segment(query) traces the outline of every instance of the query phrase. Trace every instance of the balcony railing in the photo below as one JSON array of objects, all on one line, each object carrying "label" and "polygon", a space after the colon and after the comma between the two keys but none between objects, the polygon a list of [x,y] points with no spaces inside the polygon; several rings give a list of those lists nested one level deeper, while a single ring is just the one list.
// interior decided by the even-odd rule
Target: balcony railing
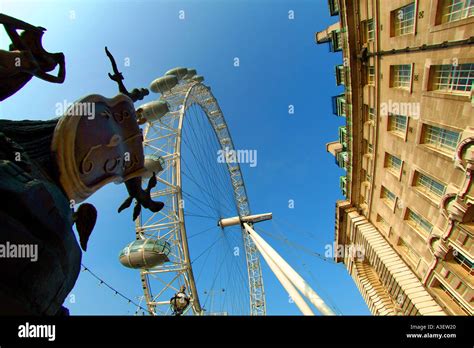
[{"label": "balcony railing", "polygon": [[331,52],[335,52],[342,51],[342,32],[339,30],[335,30],[331,32],[330,46],[330,50]]},{"label": "balcony railing", "polygon": [[335,157],[335,161],[337,165],[341,168],[346,170],[346,168],[348,161],[348,154],[346,151],[342,151],[338,153],[337,153]]},{"label": "balcony railing", "polygon": [[337,116],[344,117],[346,116],[346,107],[345,94],[343,94],[336,96],[332,97],[332,102],[333,114]]},{"label": "balcony railing", "polygon": [[340,188],[342,193],[346,198],[347,196],[347,177],[345,176],[341,176],[340,179]]},{"label": "balcony railing", "polygon": [[343,150],[344,151],[348,150],[347,149],[347,130],[346,126],[343,126],[339,127],[339,143],[342,144]]},{"label": "balcony railing", "polygon": [[339,4],[338,0],[328,0],[330,15],[333,16],[339,15]]},{"label": "balcony railing", "polygon": [[335,66],[336,85],[338,86],[345,85],[345,68],[343,64]]}]

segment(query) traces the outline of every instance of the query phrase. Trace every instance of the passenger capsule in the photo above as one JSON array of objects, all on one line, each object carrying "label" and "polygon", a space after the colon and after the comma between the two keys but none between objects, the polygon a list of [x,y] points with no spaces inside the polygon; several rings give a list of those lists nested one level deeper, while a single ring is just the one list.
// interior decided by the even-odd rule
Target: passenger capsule
[{"label": "passenger capsule", "polygon": [[175,86],[178,84],[178,78],[174,75],[168,75],[156,79],[152,81],[149,87],[152,92],[157,93],[162,93],[162,94],[169,91]]},{"label": "passenger capsule", "polygon": [[196,81],[200,83],[204,81],[204,77],[200,75],[196,75],[192,77],[191,80]]},{"label": "passenger capsule", "polygon": [[188,71],[186,75],[185,74],[184,79],[188,80],[192,78],[193,76],[197,75],[197,73],[196,69],[188,69]]},{"label": "passenger capsule", "polygon": [[146,122],[152,122],[157,120],[164,116],[164,115],[170,111],[168,103],[164,101],[154,101],[141,105],[136,111],[138,119],[138,124],[142,124]]},{"label": "passenger capsule", "polygon": [[177,67],[170,70],[165,73],[165,77],[167,75],[174,75],[179,79],[181,79],[187,74],[188,70],[187,68],[181,67]]},{"label": "passenger capsule", "polygon": [[163,170],[164,168],[164,161],[162,157],[161,156],[153,155],[146,155],[145,157],[144,166],[147,170],[146,174],[144,174],[144,177],[150,177],[153,173],[157,174]]},{"label": "passenger capsule", "polygon": [[170,254],[171,248],[169,243],[165,241],[157,239],[142,239],[140,240],[136,240],[127,245],[121,252],[119,256],[119,260],[122,265],[129,268],[138,269],[149,269],[169,261],[168,255]]}]

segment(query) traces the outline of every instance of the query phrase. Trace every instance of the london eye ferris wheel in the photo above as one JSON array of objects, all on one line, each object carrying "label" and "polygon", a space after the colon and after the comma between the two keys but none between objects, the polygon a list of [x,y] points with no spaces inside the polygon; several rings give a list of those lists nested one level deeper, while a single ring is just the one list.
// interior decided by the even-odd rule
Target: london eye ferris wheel
[{"label": "london eye ferris wheel", "polygon": [[311,288],[253,229],[253,224],[260,221],[271,219],[271,214],[252,215],[239,162],[235,160],[235,148],[222,111],[210,88],[203,84],[204,78],[197,74],[196,70],[178,67],[170,70],[150,84],[150,91],[161,94],[158,99],[138,107],[137,116],[143,126],[145,165],[150,175],[155,175],[158,184],[149,190],[152,197],[165,203],[164,208],[158,212],[141,211],[135,221],[136,240],[125,247],[120,254],[120,261],[125,267],[139,269],[144,301],[150,315],[266,315],[265,293],[260,260],[261,255],[304,315],[314,314],[300,294],[297,289],[323,314],[335,314]]}]

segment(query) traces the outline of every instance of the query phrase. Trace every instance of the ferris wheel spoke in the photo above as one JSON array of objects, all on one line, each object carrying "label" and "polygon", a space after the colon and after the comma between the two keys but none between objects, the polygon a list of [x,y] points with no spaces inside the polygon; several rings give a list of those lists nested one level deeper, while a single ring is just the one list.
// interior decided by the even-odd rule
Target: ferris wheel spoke
[{"label": "ferris wheel spoke", "polygon": [[[235,201],[233,195],[233,190],[230,179],[230,176],[228,172],[226,174],[224,171],[224,167],[228,167],[226,163],[218,163],[217,158],[216,158],[213,164],[214,171],[216,179],[218,183],[217,187],[227,189],[223,192],[221,191],[228,204],[235,207]],[[218,143],[215,148],[221,149]],[[216,144],[216,139],[213,137],[213,139]],[[209,136],[207,141],[211,141],[209,138]],[[218,151],[215,151],[216,156]],[[213,136],[215,135],[208,135]]]},{"label": "ferris wheel spoke", "polygon": [[[214,170],[214,177],[217,178],[218,178],[220,188],[221,187],[227,187],[221,184],[223,183],[222,176],[219,172],[219,168],[216,168],[216,166],[214,166],[214,169],[218,169],[216,170],[218,171]],[[207,144],[210,144],[209,143],[209,136],[208,134],[207,140]],[[230,196],[232,196],[233,192],[233,191],[234,190],[230,191]],[[215,165],[217,162],[217,160],[215,160],[214,163]],[[219,167],[221,167],[221,171],[220,171],[222,174],[222,166]],[[217,151],[215,151],[216,156],[217,155]],[[230,176],[229,178],[229,184],[230,184]],[[228,265],[226,262],[226,267],[228,267]],[[226,186],[228,187],[231,185],[228,185]],[[214,147],[217,148],[218,148],[218,146]],[[208,146],[210,145],[206,145]],[[235,203],[234,204],[235,206]]]},{"label": "ferris wheel spoke", "polygon": [[[214,218],[217,222],[222,215],[222,208],[225,208],[228,213],[232,215],[235,215],[235,211],[234,213],[228,206],[221,205],[221,209],[219,210],[202,201],[196,197],[187,193],[182,192],[185,194],[186,198],[188,198],[193,201],[191,202],[195,204],[196,204],[197,208],[202,211],[207,213],[203,206],[202,205],[209,207],[213,212],[214,214]],[[198,205],[197,201],[198,202],[200,203]]]},{"label": "ferris wheel spoke", "polygon": [[[208,185],[210,182],[210,175],[209,168],[206,167],[207,163],[203,160],[206,158],[202,154],[202,152],[208,150],[203,147],[201,143],[201,138],[197,136],[193,126],[193,119],[197,116],[193,115],[190,115],[190,118],[188,118],[187,128],[183,129],[187,139],[183,138],[184,143],[188,146],[196,162],[196,164],[205,170],[204,176],[202,176],[203,181],[205,181]],[[192,142],[194,144],[189,144]]]},{"label": "ferris wheel spoke", "polygon": [[188,239],[194,238],[196,236],[201,235],[212,230],[216,228],[216,226],[212,226],[199,232],[193,234],[189,236],[188,235]]},{"label": "ferris wheel spoke", "polygon": [[223,258],[218,264],[219,266],[216,273],[215,274],[210,290],[208,293],[208,295],[205,300],[203,306],[204,307],[205,307],[209,298],[209,295],[211,290],[212,291],[214,290],[216,281],[220,272],[221,272],[223,264],[224,264],[223,260],[225,258],[225,254],[224,254]]},{"label": "ferris wheel spoke", "polygon": [[199,282],[200,279],[204,269],[206,268],[209,257],[214,246],[222,239],[223,235],[221,235],[210,245],[203,251],[193,260],[192,260],[191,264],[195,264],[205,253],[207,255],[201,265],[197,274],[196,282]]},{"label": "ferris wheel spoke", "polygon": [[206,216],[197,214],[189,213],[185,213],[185,216],[187,216],[201,218],[209,219],[215,221],[215,217],[210,216]]},{"label": "ferris wheel spoke", "polygon": [[201,192],[207,194],[205,195],[208,195],[203,198],[206,199],[207,203],[206,205],[217,212],[219,212],[218,211],[215,206],[212,206],[212,204],[207,197],[209,196],[210,197],[213,195],[210,193],[204,188],[200,185],[184,172],[183,171],[183,176],[189,179],[195,186],[199,188]]},{"label": "ferris wheel spoke", "polygon": [[170,111],[147,125],[144,134],[144,151],[146,155],[160,156],[164,162],[163,169],[157,174],[159,185],[151,193],[152,197],[165,202],[165,208],[158,213],[151,214],[143,211],[137,224],[136,233],[143,238],[158,239],[169,244],[168,262],[142,272],[144,290],[148,307],[156,314],[169,314],[173,313],[168,300],[184,285],[192,298],[191,305],[182,314],[201,313],[204,305],[212,315],[216,311],[222,314],[265,313],[265,307],[255,307],[255,301],[261,301],[263,292],[255,287],[257,277],[247,273],[249,265],[254,269],[260,265],[246,262],[249,254],[255,260],[249,240],[244,238],[240,227],[218,227],[217,222],[224,217],[249,215],[248,203],[239,164],[230,164],[225,156],[221,158],[218,151],[233,146],[223,115],[209,88],[198,82],[180,79],[178,85],[161,95],[160,101],[168,103]]},{"label": "ferris wheel spoke", "polygon": [[[199,210],[207,214],[208,212],[204,209],[204,205],[210,208],[213,213],[215,213],[214,218],[217,222],[221,216],[217,210],[206,203],[202,201],[198,198],[183,191],[183,193],[186,197],[190,199],[191,203],[194,203]],[[236,214],[232,209],[226,206],[222,206],[226,209],[226,212],[228,212],[228,216],[232,216]],[[197,201],[198,202],[200,203],[198,205]]]},{"label": "ferris wheel spoke", "polygon": [[[210,127],[207,127],[208,131],[203,133],[200,140],[204,143],[202,147],[200,147],[203,151],[205,150],[214,156],[204,156],[207,160],[209,166],[214,169],[212,166],[218,163],[217,156],[217,152],[221,147],[217,140],[216,136],[214,131],[210,131]],[[203,124],[205,121],[208,122],[207,117],[202,110],[200,112],[196,110],[196,106],[195,103],[192,107],[194,114],[196,115],[194,119],[195,119],[197,124],[198,129],[206,129],[205,125]],[[214,141],[210,141],[210,137],[214,137]],[[213,179],[221,179],[218,177],[213,177]],[[195,132],[195,130],[193,127],[192,131]],[[215,172],[212,174],[216,174]],[[224,186],[218,185],[222,187]]]},{"label": "ferris wheel spoke", "polygon": [[[240,235],[241,231],[236,231],[234,232],[239,234],[235,237],[233,237],[239,241],[234,241],[234,245],[243,245],[242,236]],[[236,267],[239,272],[240,277],[243,282],[242,284],[246,284],[244,275],[242,274],[242,270],[238,267]],[[230,244],[230,243],[227,244],[228,246],[230,252],[232,248]],[[233,258],[234,263],[237,264],[234,259]],[[240,256],[240,251],[239,253],[239,258]],[[232,233],[233,233],[233,231],[229,232]]]},{"label": "ferris wheel spoke", "polygon": [[[216,193],[216,188],[219,189],[224,186],[220,184],[216,185],[212,182],[211,178],[214,180],[218,178],[216,175],[215,171],[210,172],[213,167],[211,160],[211,156],[207,156],[201,152],[207,149],[211,149],[212,147],[206,145],[201,143],[196,147],[197,151],[196,150],[197,155],[194,157],[199,157],[199,162],[206,166],[206,174],[205,176],[208,187],[213,191],[215,197],[220,197]],[[190,126],[189,127],[195,138],[198,138],[194,129],[194,124],[192,120],[199,120],[195,122],[199,122],[202,117],[196,115],[195,108],[194,111],[193,117],[191,117]],[[205,134],[199,138],[201,142],[205,140]],[[217,145],[214,152],[217,156]],[[219,190],[221,195],[225,196],[221,190]],[[213,163],[217,164],[217,157]],[[210,153],[214,151],[206,150]],[[192,151],[193,155],[196,152]],[[203,160],[207,158],[207,161]]]},{"label": "ferris wheel spoke", "polygon": [[191,264],[195,263],[203,254],[211,249],[215,244],[221,240],[222,236],[221,234],[211,245],[210,245],[201,253],[195,258],[191,261]]},{"label": "ferris wheel spoke", "polygon": [[[226,264],[227,272],[228,276],[225,284],[224,289],[226,289],[226,295],[223,301],[223,307],[226,308],[225,305],[229,297],[228,295],[230,294],[231,308],[237,313],[243,313],[243,308],[241,305],[243,300],[242,286],[238,280],[236,279],[234,270],[235,270],[236,263],[233,258],[231,262]],[[236,306],[236,300],[238,303]]]},{"label": "ferris wheel spoke", "polygon": [[[230,188],[230,177],[228,171],[226,174],[224,171],[224,166],[227,167],[227,163],[218,163],[217,152],[216,150],[214,154],[215,155],[214,162],[217,170],[216,175],[219,181],[219,187]],[[222,147],[215,132],[207,132],[206,142],[208,147],[213,149],[222,150]],[[204,122],[207,121],[208,123],[207,117],[201,109],[201,113],[204,116],[197,119],[201,122],[200,127],[204,127]],[[208,156],[209,160],[212,157]]]},{"label": "ferris wheel spoke", "polygon": [[[197,166],[200,177],[203,184],[208,186],[206,190],[200,185],[199,185],[194,181],[195,184],[200,188],[202,192],[207,194],[206,200],[208,200],[211,206],[214,202],[214,207],[217,211],[217,207],[215,207],[215,196],[209,191],[213,191],[212,187],[208,184],[209,177],[209,173],[204,173],[202,172],[206,169],[202,169],[203,165],[202,161],[199,160],[194,153],[194,152],[190,146],[188,145],[189,149],[195,160],[195,161],[200,164]],[[192,172],[187,164],[186,167],[188,167],[188,172]],[[188,143],[183,139],[184,145]]]},{"label": "ferris wheel spoke", "polygon": [[[228,240],[226,240],[228,249],[230,253],[234,256],[231,260],[231,271],[229,272],[232,276],[230,280],[238,290],[235,290],[241,293],[248,293],[248,288],[245,288],[245,284],[247,284],[246,280],[242,273],[242,261],[240,267],[236,260],[236,256],[232,253],[232,246]],[[242,244],[237,242],[242,240],[242,237],[238,234],[241,232],[235,229],[237,231],[228,231],[229,235],[234,239],[233,245]],[[241,306],[243,303],[243,299],[239,296],[235,297],[241,302]],[[238,273],[236,278],[235,273]],[[238,233],[235,235],[234,237],[234,233]],[[235,268],[236,272],[233,272]],[[240,280],[239,278],[240,275]]]},{"label": "ferris wheel spoke", "polygon": [[[215,209],[208,204],[204,202],[198,198],[194,196],[189,194],[186,192],[182,191],[184,196],[186,196],[186,198],[188,198],[195,204],[198,209],[206,213],[208,212],[204,209],[204,205],[205,206],[209,207],[212,211],[216,213],[214,216],[216,219],[217,220],[219,218],[218,213]],[[195,203],[198,202],[199,204]]]}]

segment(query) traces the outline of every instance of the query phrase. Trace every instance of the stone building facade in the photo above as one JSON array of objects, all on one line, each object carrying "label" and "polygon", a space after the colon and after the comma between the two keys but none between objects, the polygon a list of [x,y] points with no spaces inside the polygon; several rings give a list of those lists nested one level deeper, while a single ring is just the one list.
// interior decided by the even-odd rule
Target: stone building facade
[{"label": "stone building facade", "polygon": [[473,96],[474,70],[474,0],[329,0],[330,15],[339,17],[335,24],[315,34],[317,44],[328,43],[331,51],[343,53],[341,64],[335,67],[336,84],[344,87],[344,91],[332,99],[335,116],[346,118],[346,125],[339,128],[339,139],[327,145],[327,150],[335,156],[337,164],[347,172],[340,179],[341,190],[346,199],[336,203],[336,244],[364,246],[365,256],[362,260],[347,255],[335,259],[345,264],[373,314],[388,315],[472,315],[474,292],[473,262],[474,210],[474,100]]}]

